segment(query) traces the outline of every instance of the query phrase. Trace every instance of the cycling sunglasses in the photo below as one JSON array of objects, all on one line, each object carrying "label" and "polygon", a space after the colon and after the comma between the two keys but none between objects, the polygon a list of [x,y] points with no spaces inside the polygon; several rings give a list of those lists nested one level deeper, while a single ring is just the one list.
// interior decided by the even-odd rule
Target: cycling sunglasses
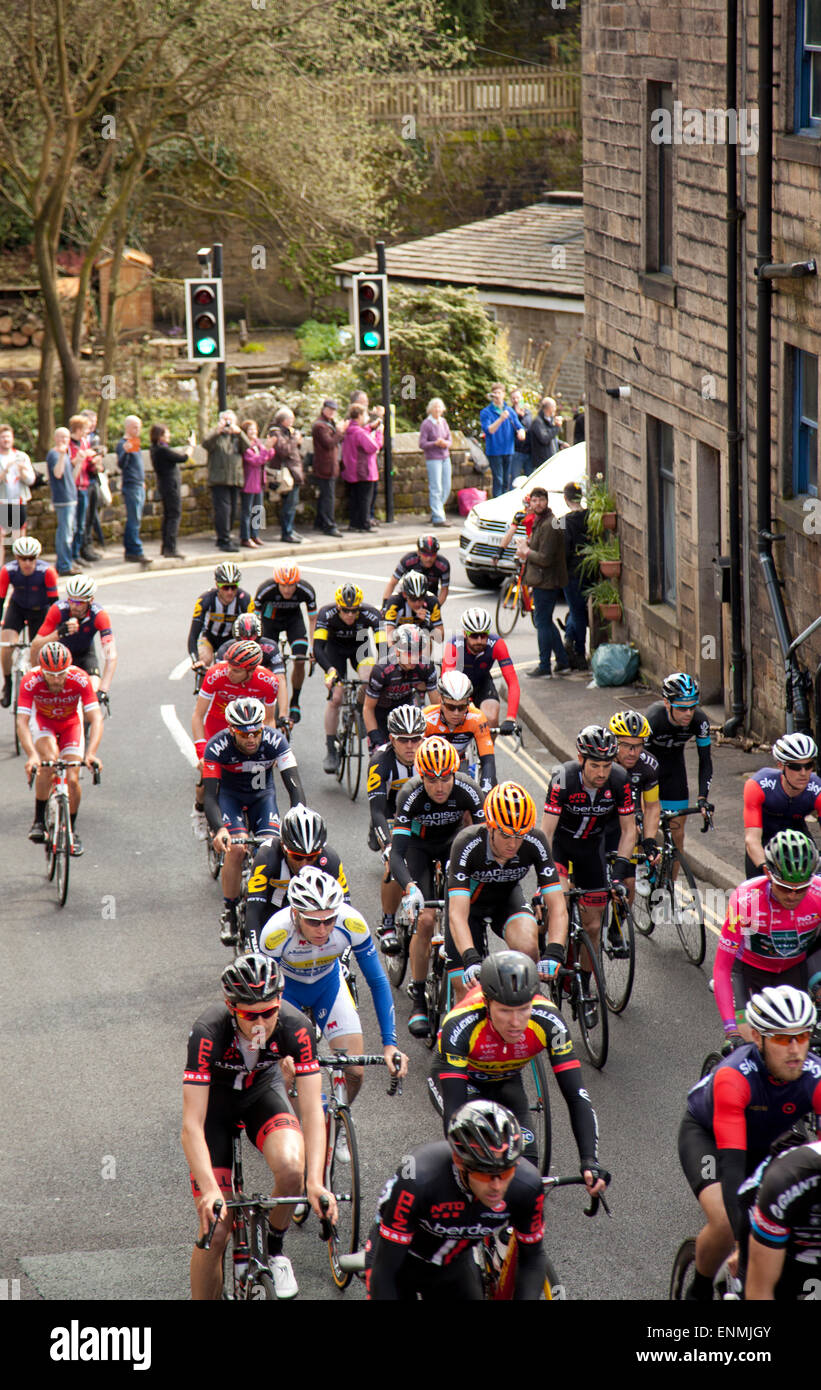
[{"label": "cycling sunglasses", "polygon": [[418,734],[420,735],[393,735],[393,737],[397,742],[408,743],[420,743],[426,735]]},{"label": "cycling sunglasses", "polygon": [[238,590],[239,586],[238,584],[220,584],[216,586],[218,590]]},{"label": "cycling sunglasses", "polygon": [[444,782],[454,777],[454,772],[448,772],[440,774],[432,773],[424,770],[421,775],[423,780],[427,780],[439,782]]},{"label": "cycling sunglasses", "polygon": [[229,1008],[238,1018],[249,1021],[260,1020],[267,1020],[273,1017],[280,1009],[281,1001],[263,1010],[253,1011],[239,1008],[229,1004]]},{"label": "cycling sunglasses", "polygon": [[525,837],[526,831],[507,832],[497,826],[493,826],[489,828],[496,834],[506,840],[520,840]]},{"label": "cycling sunglasses", "polygon": [[794,895],[805,894],[810,888],[813,879],[811,879],[800,885],[795,885],[784,883],[773,877],[772,883],[783,891]]},{"label": "cycling sunglasses", "polygon": [[809,1041],[811,1037],[811,1030],[805,1030],[799,1033],[788,1034],[784,1033],[766,1034],[765,1037],[770,1041],[780,1046],[787,1046],[793,1042],[803,1044]]},{"label": "cycling sunglasses", "polygon": [[285,852],[289,858],[308,861],[318,857],[321,852],[321,848],[309,853],[303,852],[299,852],[286,848]]},{"label": "cycling sunglasses", "polygon": [[469,707],[469,701],[454,703],[442,701],[442,706],[443,708],[453,712],[465,713]]},{"label": "cycling sunglasses", "polygon": [[469,1170],[471,1177],[481,1183],[485,1183],[489,1184],[497,1179],[505,1181],[513,1177],[516,1171],[516,1166],[515,1164],[493,1173],[489,1173],[478,1170]]},{"label": "cycling sunglasses", "polygon": [[785,769],[806,771],[813,771],[815,768],[815,761],[808,761],[806,762],[791,762],[785,764]]}]

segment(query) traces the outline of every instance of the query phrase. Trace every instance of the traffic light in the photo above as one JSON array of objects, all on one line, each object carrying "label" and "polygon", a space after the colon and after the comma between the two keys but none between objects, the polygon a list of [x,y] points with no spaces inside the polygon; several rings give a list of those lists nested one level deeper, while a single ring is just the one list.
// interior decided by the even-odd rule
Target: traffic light
[{"label": "traffic light", "polygon": [[374,355],[387,353],[389,349],[388,316],[387,303],[388,293],[387,276],[383,274],[365,274],[355,276],[353,281],[355,353],[359,355]]},{"label": "traffic light", "polygon": [[225,361],[225,345],[222,294],[222,282],[220,278],[206,279],[189,279],[185,280],[187,346],[189,360],[221,362]]}]

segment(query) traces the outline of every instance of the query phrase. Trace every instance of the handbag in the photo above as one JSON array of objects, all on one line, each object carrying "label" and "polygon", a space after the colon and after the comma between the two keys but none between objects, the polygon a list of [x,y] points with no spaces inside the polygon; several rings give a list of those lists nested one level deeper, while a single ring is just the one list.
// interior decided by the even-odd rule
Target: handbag
[{"label": "handbag", "polygon": [[99,487],[100,495],[105,506],[111,506],[113,501],[112,494],[106,470],[101,467],[94,476]]},{"label": "handbag", "polygon": [[287,466],[283,466],[279,473],[277,485],[275,490],[276,496],[282,497],[294,490],[295,482],[293,475]]}]

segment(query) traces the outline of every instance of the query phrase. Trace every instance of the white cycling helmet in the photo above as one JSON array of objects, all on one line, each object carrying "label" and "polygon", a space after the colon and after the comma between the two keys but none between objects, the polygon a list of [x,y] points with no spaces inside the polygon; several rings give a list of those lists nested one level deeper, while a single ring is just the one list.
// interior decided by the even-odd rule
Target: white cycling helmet
[{"label": "white cycling helmet", "polygon": [[391,710],[387,717],[386,724],[388,734],[392,736],[415,736],[424,737],[427,725],[422,710],[417,706],[406,704],[402,704]]},{"label": "white cycling helmet", "polygon": [[66,595],[68,599],[75,601],[92,601],[97,589],[97,581],[91,577],[84,575],[78,575],[69,579],[66,588]]},{"label": "white cycling helmet", "polygon": [[442,698],[459,703],[471,699],[473,692],[473,686],[470,680],[463,672],[456,670],[448,670],[440,675],[437,684],[437,688]]},{"label": "white cycling helmet", "polygon": [[467,609],[463,614],[461,621],[463,630],[467,635],[484,635],[490,632],[492,621],[490,612],[478,606]]},{"label": "white cycling helmet", "polygon": [[777,740],[772,747],[773,756],[776,761],[784,763],[815,761],[818,755],[818,749],[816,743],[809,735],[802,733],[790,733],[785,735]]},{"label": "white cycling helmet", "polygon": [[34,537],[23,536],[15,540],[12,547],[13,554],[18,558],[36,559],[40,556],[42,549],[41,543]]},{"label": "white cycling helmet", "polygon": [[229,703],[225,709],[225,720],[233,728],[245,732],[257,731],[265,726],[265,706],[261,701],[255,698],[238,698]]},{"label": "white cycling helmet", "polygon": [[401,586],[404,593],[407,597],[415,599],[420,599],[424,597],[428,591],[427,586],[427,580],[425,576],[416,569],[407,573],[403,578],[401,582]]},{"label": "white cycling helmet", "polygon": [[343,889],[337,880],[319,868],[312,866],[305,866],[289,883],[287,895],[290,905],[299,912],[306,915],[314,913],[329,913],[338,911],[344,903]]},{"label": "white cycling helmet", "polygon": [[792,986],[767,987],[753,995],[746,1007],[745,1016],[747,1024],[765,1036],[780,1033],[798,1033],[812,1028],[816,1021],[816,1008],[808,994]]}]

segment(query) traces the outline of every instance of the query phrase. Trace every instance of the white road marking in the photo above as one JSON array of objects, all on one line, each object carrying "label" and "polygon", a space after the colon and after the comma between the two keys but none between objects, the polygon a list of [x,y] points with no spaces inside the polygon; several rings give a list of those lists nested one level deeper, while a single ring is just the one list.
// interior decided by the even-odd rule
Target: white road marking
[{"label": "white road marking", "polygon": [[161,716],[177,746],[190,765],[195,768],[198,762],[194,745],[190,737],[179,720],[174,705],[160,705]]},{"label": "white road marking", "polygon": [[176,666],[169,675],[169,679],[173,681],[179,681],[188,673],[192,671],[191,658],[188,656]]},{"label": "white road marking", "polygon": [[514,751],[507,746],[507,740],[499,739],[495,745],[496,750],[504,753],[532,776],[545,791],[549,784],[549,779],[545,778],[542,768],[523,750]]},{"label": "white road marking", "polygon": [[106,604],[106,611],[111,614],[123,615],[127,615],[151,612],[158,609],[154,606],[141,606],[115,602]]}]

